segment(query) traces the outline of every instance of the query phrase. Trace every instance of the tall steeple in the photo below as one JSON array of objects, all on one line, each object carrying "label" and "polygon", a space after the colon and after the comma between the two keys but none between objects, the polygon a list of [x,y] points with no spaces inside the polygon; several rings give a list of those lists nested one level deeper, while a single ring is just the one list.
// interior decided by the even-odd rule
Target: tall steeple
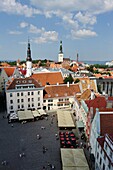
[{"label": "tall steeple", "polygon": [[63,53],[62,46],[62,41],[60,41],[60,49],[59,53]]},{"label": "tall steeple", "polygon": [[27,73],[26,71],[26,77],[30,77],[32,74],[32,60],[31,55],[30,42],[28,38],[28,47],[27,52],[26,65],[26,69]]},{"label": "tall steeple", "polygon": [[25,60],[29,61],[32,61],[31,54],[30,44],[30,40],[28,38],[28,44],[27,55],[27,59]]},{"label": "tall steeple", "polygon": [[62,45],[62,41],[60,41],[60,48],[58,56],[58,62],[63,62],[63,57],[64,57]]}]

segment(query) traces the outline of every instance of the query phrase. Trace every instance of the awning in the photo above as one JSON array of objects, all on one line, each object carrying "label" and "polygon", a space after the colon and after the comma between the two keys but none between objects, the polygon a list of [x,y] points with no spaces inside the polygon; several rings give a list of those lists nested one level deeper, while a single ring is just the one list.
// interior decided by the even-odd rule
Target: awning
[{"label": "awning", "polygon": [[62,110],[58,110],[57,113],[58,123],[58,127],[62,127],[73,128],[75,127],[75,125],[71,115],[71,112],[69,111]]},{"label": "awning", "polygon": [[32,111],[33,116],[36,117],[40,117],[41,116],[39,112],[37,111],[39,110],[34,110],[36,111]]},{"label": "awning", "polygon": [[38,109],[39,114],[42,116],[43,115],[47,115],[47,113],[42,109]]},{"label": "awning", "polygon": [[19,111],[17,112],[19,120],[27,120],[34,119],[33,115],[31,110],[26,110],[28,111]]},{"label": "awning", "polygon": [[61,148],[61,154],[62,164],[63,170],[89,170],[89,167],[85,156],[84,153],[83,149],[72,149],[68,148],[70,149],[66,148],[68,149]]},{"label": "awning", "polygon": [[76,124],[78,128],[84,128],[84,124],[83,121],[76,121]]}]

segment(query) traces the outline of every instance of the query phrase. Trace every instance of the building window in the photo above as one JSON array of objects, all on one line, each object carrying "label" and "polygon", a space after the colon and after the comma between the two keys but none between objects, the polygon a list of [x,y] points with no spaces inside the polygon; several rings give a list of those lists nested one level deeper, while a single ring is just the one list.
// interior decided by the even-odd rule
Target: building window
[{"label": "building window", "polygon": [[110,149],[110,157],[112,160],[112,151]]},{"label": "building window", "polygon": [[30,108],[30,104],[28,104],[28,108]]},{"label": "building window", "polygon": [[24,108],[24,105],[21,105],[21,108]]},{"label": "building window", "polygon": [[40,106],[40,103],[38,103],[38,106]]},{"label": "building window", "polygon": [[106,155],[104,153],[104,160],[106,160]]},{"label": "building window", "polygon": [[38,96],[38,101],[40,101],[40,98]]},{"label": "building window", "polygon": [[38,95],[40,95],[40,91],[38,91]]},{"label": "building window", "polygon": [[13,106],[11,106],[11,110],[13,110]]},{"label": "building window", "polygon": [[48,102],[53,102],[53,100],[51,99],[49,99]]},{"label": "building window", "polygon": [[20,105],[18,105],[18,109],[20,109]]},{"label": "building window", "polygon": [[51,104],[48,104],[48,106],[53,106],[52,102]]},{"label": "building window", "polygon": [[32,98],[32,101],[34,101],[34,98]]},{"label": "building window", "polygon": [[69,106],[69,103],[65,103],[65,106]]},{"label": "building window", "polygon": [[102,161],[101,157],[100,160],[100,166],[102,162]]},{"label": "building window", "polygon": [[14,103],[13,102],[13,100],[10,100],[10,104]]},{"label": "building window", "polygon": [[21,92],[21,96],[23,96],[23,92]]},{"label": "building window", "polygon": [[30,95],[30,92],[28,92],[28,95]]},{"label": "building window", "polygon": [[65,101],[69,101],[69,98],[65,98]]},{"label": "building window", "polygon": [[24,99],[21,99],[21,102],[24,102]]},{"label": "building window", "polygon": [[47,100],[43,100],[44,104],[46,101]]},{"label": "building window", "polygon": [[34,103],[33,102],[32,107],[34,107]]},{"label": "building window", "polygon": [[105,150],[107,150],[107,144],[105,144]]},{"label": "building window", "polygon": [[19,96],[19,93],[17,93],[17,96]]},{"label": "building window", "polygon": [[103,162],[103,170],[105,170],[105,164]]},{"label": "building window", "polygon": [[14,94],[10,93],[10,97],[13,97],[13,95]]},{"label": "building window", "polygon": [[99,153],[97,151],[97,160],[99,157]]},{"label": "building window", "polygon": [[63,106],[63,104],[59,104],[56,106]]},{"label": "building window", "polygon": [[110,161],[108,165],[108,166],[110,170],[111,166]]},{"label": "building window", "polygon": [[34,92],[31,92],[31,95],[34,95]]},{"label": "building window", "polygon": [[28,98],[28,102],[30,102],[30,98]]},{"label": "building window", "polygon": [[17,99],[17,103],[21,102],[20,101],[20,99]]},{"label": "building window", "polygon": [[59,101],[63,101],[63,99],[59,99]]}]

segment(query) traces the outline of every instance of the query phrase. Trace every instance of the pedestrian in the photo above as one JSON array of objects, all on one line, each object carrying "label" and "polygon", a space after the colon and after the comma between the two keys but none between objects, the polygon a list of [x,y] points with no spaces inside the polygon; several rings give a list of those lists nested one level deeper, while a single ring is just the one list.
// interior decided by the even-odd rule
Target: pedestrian
[{"label": "pedestrian", "polygon": [[56,138],[58,135],[59,134],[55,134]]},{"label": "pedestrian", "polygon": [[41,137],[38,133],[37,135],[37,139],[40,139]]},{"label": "pedestrian", "polygon": [[46,169],[44,165],[43,168],[43,170],[45,170]]}]

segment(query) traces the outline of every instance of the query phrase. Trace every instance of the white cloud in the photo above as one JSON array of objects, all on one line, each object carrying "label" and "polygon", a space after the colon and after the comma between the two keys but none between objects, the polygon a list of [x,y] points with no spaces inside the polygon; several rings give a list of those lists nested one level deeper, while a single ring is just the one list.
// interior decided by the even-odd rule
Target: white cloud
[{"label": "white cloud", "polygon": [[0,3],[0,11],[8,13],[16,14],[21,15],[25,15],[26,17],[30,17],[34,14],[41,14],[40,10],[30,7],[30,8],[26,5],[22,5],[21,3],[17,2],[15,1],[17,0],[1,0]]},{"label": "white cloud", "polygon": [[33,39],[35,40],[32,40],[36,43],[40,44],[43,43],[50,42],[54,42],[58,40],[58,33],[55,31],[46,31],[42,33],[39,37]]},{"label": "white cloud", "polygon": [[94,25],[96,22],[96,18],[97,17],[93,16],[87,12],[85,13],[79,12],[75,15],[75,19],[76,19],[83,24],[87,24]]},{"label": "white cloud", "polygon": [[84,29],[82,30],[77,30],[79,31],[71,30],[71,34],[73,39],[80,38],[90,37],[94,37],[97,36],[96,32],[89,30]]},{"label": "white cloud", "polygon": [[15,35],[19,35],[23,33],[19,31],[9,31],[9,34]]},{"label": "white cloud", "polygon": [[41,29],[40,29],[35,26],[31,24],[30,23],[29,32],[32,33],[38,34],[43,32],[44,31],[46,30],[42,27]]},{"label": "white cloud", "polygon": [[67,0],[63,1],[65,0],[37,0],[39,1],[35,0],[30,0],[31,4],[32,4],[38,7],[39,9],[39,7],[43,10],[49,11],[52,10],[58,10],[58,9],[62,11],[66,11],[70,12],[75,11],[90,11],[94,12],[98,11],[96,12],[102,11],[107,12],[105,11],[113,10],[113,1],[111,0],[91,0],[93,1],[89,0],[70,0],[72,1]]},{"label": "white cloud", "polygon": [[24,28],[28,26],[29,24],[26,22],[21,22],[20,25],[21,28]]},{"label": "white cloud", "polygon": [[[34,38],[31,40],[35,43],[40,43],[53,42],[58,40],[58,33],[55,31],[54,30],[50,31],[46,31],[44,27],[40,28],[39,28],[32,24],[25,24],[25,27],[26,25],[28,28],[28,32],[34,34],[36,34],[38,36]],[[23,25],[24,25],[24,24],[21,24]],[[22,27],[23,29],[23,26]]]}]

